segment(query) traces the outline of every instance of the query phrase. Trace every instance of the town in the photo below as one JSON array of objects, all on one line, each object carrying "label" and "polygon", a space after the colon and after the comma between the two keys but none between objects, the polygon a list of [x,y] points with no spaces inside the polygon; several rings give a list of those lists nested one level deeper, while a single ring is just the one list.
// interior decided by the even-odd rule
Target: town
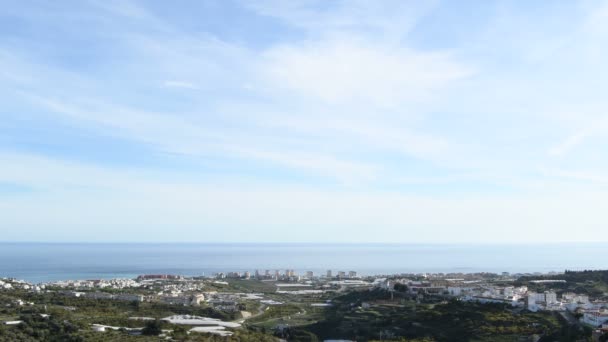
[{"label": "town", "polygon": [[[339,309],[343,297],[350,297],[350,310],[358,313],[373,312],[383,315],[387,309],[433,307],[451,302],[482,309],[500,307],[514,317],[524,316],[549,318],[568,326],[595,341],[608,337],[608,295],[605,282],[588,279],[584,275],[597,276],[596,272],[571,272],[544,274],[494,274],[490,273],[412,274],[361,276],[355,271],[327,271],[320,275],[307,271],[299,273],[292,269],[280,270],[231,271],[210,276],[187,277],[180,275],[141,275],[134,279],[67,280],[34,284],[14,279],[0,279],[3,326],[16,328],[24,323],[19,313],[36,312],[47,318],[59,310],[79,312],[78,303],[122,303],[139,307],[160,308],[173,314],[162,317],[150,309],[141,311],[150,314],[93,321],[90,317],[82,318],[88,324],[84,329],[94,333],[121,332],[132,337],[144,335],[148,323],[159,321],[164,327],[158,332],[170,338],[177,327],[186,327],[185,335],[215,336],[229,338],[238,332],[251,331],[289,340],[314,340],[314,336],[294,338],[293,331],[304,330],[307,325],[318,325],[327,313]],[[378,332],[369,332],[375,339],[388,340],[402,336],[403,328],[389,326]],[[531,334],[526,338],[540,340],[547,329],[532,329],[537,322],[531,322],[521,331]],[[348,339],[352,333],[332,338]],[[122,326],[109,323],[128,322]],[[360,341],[371,338],[358,336]],[[436,335],[436,340],[446,340]]]}]

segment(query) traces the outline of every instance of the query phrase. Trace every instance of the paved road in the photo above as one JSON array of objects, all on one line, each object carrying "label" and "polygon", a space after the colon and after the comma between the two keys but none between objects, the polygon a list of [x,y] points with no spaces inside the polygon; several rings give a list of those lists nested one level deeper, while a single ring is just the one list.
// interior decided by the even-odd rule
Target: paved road
[{"label": "paved road", "polygon": [[261,305],[258,309],[256,313],[247,318],[243,319],[236,320],[237,323],[244,323],[245,321],[261,315],[264,313],[267,307],[266,305]]}]

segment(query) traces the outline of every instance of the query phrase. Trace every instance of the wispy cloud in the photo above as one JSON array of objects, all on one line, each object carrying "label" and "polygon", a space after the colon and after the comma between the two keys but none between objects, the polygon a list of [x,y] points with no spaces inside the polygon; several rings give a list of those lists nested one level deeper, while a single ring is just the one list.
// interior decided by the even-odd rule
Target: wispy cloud
[{"label": "wispy cloud", "polygon": [[289,25],[305,30],[310,36],[317,37],[331,35],[340,32],[348,32],[359,35],[374,37],[378,39],[400,39],[416,25],[420,18],[427,14],[437,6],[437,1],[430,1],[423,3],[412,1],[395,1],[391,0],[378,2],[360,1],[332,1],[334,2],[300,0],[287,2],[272,0],[262,0],[245,3],[249,7],[263,15],[277,18]]},{"label": "wispy cloud", "polygon": [[552,176],[555,176],[570,180],[573,180],[587,182],[597,185],[604,185],[608,184],[608,177],[601,173],[590,171],[572,170],[568,170],[559,169],[555,170],[551,170],[548,174]]},{"label": "wispy cloud", "polygon": [[266,71],[275,88],[288,88],[311,98],[334,103],[362,104],[382,107],[393,107],[408,101],[416,101],[432,98],[433,91],[472,74],[472,69],[452,60],[448,53],[426,53],[363,42],[338,40],[309,43],[293,46],[280,46],[267,51],[266,55],[269,60]]},{"label": "wispy cloud", "polygon": [[[604,100],[606,40],[605,5],[591,3],[530,5],[526,3],[480,4],[474,17],[462,4],[398,1],[258,1],[200,8],[197,2],[169,10],[163,2],[93,1],[70,6],[56,2],[35,8],[26,3],[7,6],[0,41],[0,181],[37,190],[19,197],[0,196],[0,224],[28,227],[41,233],[46,222],[54,227],[86,225],[92,218],[100,226],[123,227],[157,227],[175,225],[179,231],[202,240],[213,226],[230,227],[247,239],[273,235],[279,240],[295,238],[281,233],[284,226],[317,226],[309,240],[320,240],[325,234],[370,239],[367,229],[399,239],[430,240],[437,237],[488,240],[506,231],[546,238],[554,227],[582,226],[584,232],[593,233],[605,215],[599,206],[608,198],[600,186],[604,183],[608,102]],[[142,153],[155,161],[144,168],[134,162]],[[110,163],[117,148],[124,152],[120,165]],[[418,227],[432,227],[442,234],[420,233]],[[74,31],[74,22],[87,22]],[[218,233],[214,239],[230,238]]]},{"label": "wispy cloud", "polygon": [[198,86],[193,83],[184,81],[164,81],[163,83],[163,87],[170,88],[179,88],[195,90],[201,89]]},{"label": "wispy cloud", "polygon": [[599,119],[594,120],[591,124],[576,131],[570,135],[560,143],[552,147],[548,152],[553,156],[562,156],[570,152],[590,138],[599,135],[605,134],[608,130],[608,117],[604,117]]},{"label": "wispy cloud", "polygon": [[[471,242],[469,234],[474,234],[477,241],[495,241],[496,236],[534,222],[536,229],[526,230],[528,239],[542,239],[556,230],[577,226],[577,237],[568,236],[567,241],[584,241],[586,234],[594,234],[600,226],[596,218],[606,219],[601,200],[606,194],[598,190],[573,192],[571,197],[563,199],[535,193],[525,197],[483,194],[454,197],[411,195],[390,191],[328,191],[320,188],[293,185],[285,186],[269,183],[250,184],[229,180],[184,180],[175,176],[170,179],[154,171],[142,169],[108,169],[75,162],[59,161],[47,158],[0,152],[0,158],[16,166],[0,170],[0,180],[26,182],[35,186],[34,192],[28,197],[0,198],[3,224],[22,228],[8,230],[5,238],[23,240],[23,234],[34,234],[56,241],[89,239],[88,230],[103,229],[110,241],[182,241],[203,238],[207,241],[220,241],[232,238],[236,234],[250,241],[286,241],[295,238],[308,241],[316,229],[322,230],[323,241],[380,242],[392,235],[391,241],[412,241],[401,238],[403,231],[419,232],[423,228],[424,233],[417,235],[417,241],[432,242]],[[520,241],[516,233],[501,237],[502,242]],[[154,232],[143,237],[141,231]],[[560,212],[571,213],[567,215],[554,215]],[[376,233],[372,236],[368,234],[371,229]],[[553,241],[566,241],[558,238]]]}]

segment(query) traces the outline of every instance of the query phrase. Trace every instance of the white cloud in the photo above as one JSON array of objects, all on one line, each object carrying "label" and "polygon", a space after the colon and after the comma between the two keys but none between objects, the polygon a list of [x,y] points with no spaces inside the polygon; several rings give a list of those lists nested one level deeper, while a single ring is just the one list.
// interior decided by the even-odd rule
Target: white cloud
[{"label": "white cloud", "polygon": [[358,182],[368,182],[375,179],[378,175],[379,167],[372,164],[363,163],[341,160],[330,155],[323,155],[318,153],[312,154],[303,154],[296,151],[284,151],[280,152],[272,151],[254,150],[246,148],[237,148],[237,152],[243,156],[248,158],[269,161],[297,169],[311,171],[324,176],[329,176],[336,179],[345,184],[352,184]]},{"label": "white cloud", "polygon": [[335,40],[336,41],[309,42],[298,45],[286,45],[273,48],[266,52],[267,64],[263,67],[275,89],[287,88],[316,99],[333,103],[348,103],[354,106],[361,103],[384,107],[392,107],[408,101],[416,101],[429,98],[433,92],[455,81],[471,75],[472,69],[452,60],[449,54],[440,52],[426,53],[407,49],[357,41]]},{"label": "white cloud", "polygon": [[350,104],[351,109],[361,104],[384,107],[402,104],[407,101],[426,99],[435,91],[455,81],[472,75],[474,71],[472,67],[456,60],[449,51],[424,51],[408,48],[404,41],[404,37],[424,15],[436,6],[436,2],[385,1],[381,2],[353,1],[324,2],[320,1],[258,1],[248,4],[261,14],[278,18],[288,25],[301,29],[306,35],[304,39],[272,46],[263,53],[264,60],[259,71],[264,79],[271,82],[270,89],[289,89],[310,97],[313,101],[320,100],[333,103]]},{"label": "white cloud", "polygon": [[[354,141],[361,145],[374,149],[390,151],[424,160],[441,163],[449,161],[448,156],[454,153],[454,144],[451,144],[442,137],[416,132],[407,126],[407,119],[405,124],[394,119],[394,126],[389,126],[377,119],[379,115],[366,116],[362,119],[351,113],[340,118],[325,117],[315,117],[311,116],[307,117],[300,115],[293,117],[273,117],[268,124],[272,127],[287,129],[294,132],[299,132],[322,139],[332,141],[342,149],[340,141],[344,141],[350,144]],[[384,121],[391,120],[385,117]]]},{"label": "white cloud", "polygon": [[[368,38],[358,39],[358,32],[344,32],[346,40],[307,40],[272,46],[254,51],[205,35],[183,34],[137,6],[113,3],[103,8],[120,15],[135,16],[138,24],[150,28],[154,34],[144,35],[129,30],[121,37],[128,48],[129,64],[121,67],[132,70],[154,70],[150,77],[155,83],[161,78],[163,87],[201,90],[200,98],[192,99],[188,109],[154,111],[120,103],[104,85],[108,80],[72,78],[61,70],[41,68],[27,59],[19,63],[21,70],[35,70],[51,79],[66,79],[70,81],[51,87],[45,82],[33,82],[21,94],[67,121],[71,120],[109,135],[145,143],[161,151],[199,156],[221,155],[246,161],[251,160],[332,178],[343,183],[368,182],[378,178],[382,168],[343,149],[341,145],[354,137],[378,150],[391,150],[418,158],[438,160],[447,153],[448,142],[443,138],[426,134],[406,125],[397,125],[378,109],[428,97],[434,92],[468,75],[471,70],[457,62],[447,52],[421,52],[401,47],[394,42],[371,43]],[[381,6],[365,12],[363,4],[352,5],[341,4],[339,9],[327,12],[328,26],[352,29],[358,25],[356,20],[347,25],[345,20],[355,12],[364,17],[367,24],[385,31],[392,30],[381,17],[393,8]],[[267,117],[265,109],[249,103],[235,92],[245,84],[255,84],[247,96],[263,95],[274,105],[274,112],[280,112],[283,120],[302,121],[301,127],[314,127],[306,133],[296,127],[283,126],[283,131],[271,130],[263,124]],[[337,130],[342,132],[337,138],[326,134],[336,130],[332,127],[325,128],[304,112],[317,112],[327,101],[335,103],[337,107],[328,115],[342,119]],[[219,89],[232,94],[221,103],[241,102],[242,114],[225,113],[204,103],[215,101],[206,92]],[[369,113],[361,124],[353,122],[351,113],[363,109]],[[303,95],[307,104],[302,111],[294,112],[292,102]],[[318,133],[326,135],[319,141],[310,138]],[[412,25],[420,13],[414,10],[411,19]],[[387,121],[388,125],[369,125],[376,121]]]},{"label": "white cloud", "polygon": [[423,2],[398,0],[380,1],[371,2],[363,0],[341,1],[303,0],[288,1],[266,0],[246,2],[246,5],[262,15],[278,18],[286,24],[306,31],[308,35],[317,37],[340,32],[349,32],[360,35],[371,35],[378,39],[398,40],[413,28],[419,19],[436,7],[438,1],[429,1]]},{"label": "white cloud", "polygon": [[[0,159],[18,167],[0,170],[0,179],[7,181],[26,181],[42,186],[29,196],[0,197],[0,210],[3,227],[20,227],[5,232],[5,238],[22,239],[25,232],[39,232],[38,236],[46,236],[50,239],[65,241],[90,238],[90,232],[103,228],[105,241],[224,241],[236,238],[245,241],[317,241],[370,242],[379,241],[410,242],[414,236],[418,242],[471,242],[496,241],[497,235],[501,242],[521,242],[523,231],[517,227],[535,227],[525,231],[526,240],[553,241],[587,241],[608,217],[603,207],[607,193],[600,191],[571,191],[553,196],[532,193],[509,195],[434,196],[408,195],[390,191],[338,191],[293,185],[279,186],[275,184],[207,181],[170,177],[145,170],[108,169],[74,162],[69,163],[40,157],[0,153]],[[577,235],[554,236],[555,232],[577,226]],[[155,232],[141,236],[142,229]],[[51,235],[45,233],[47,227],[53,227]]]},{"label": "white cloud", "polygon": [[369,181],[375,178],[378,168],[371,164],[344,160],[326,153],[303,151],[285,146],[271,146],[254,133],[227,130],[219,131],[199,120],[187,120],[177,115],[145,112],[98,102],[89,102],[82,106],[34,96],[27,96],[47,109],[70,119],[78,120],[85,124],[90,123],[110,134],[150,144],[165,152],[183,154],[198,157],[213,155],[269,163],[304,172],[308,172],[333,178],[343,183],[351,183],[357,181]]},{"label": "white cloud", "polygon": [[[579,146],[585,143],[590,138],[605,134],[608,130],[608,117],[601,117],[598,119],[594,119],[588,126],[584,126],[573,133],[561,142],[554,146],[549,150],[549,154],[553,156],[562,156],[570,152]],[[580,119],[586,120],[585,116]]]},{"label": "white cloud", "polygon": [[560,156],[565,154],[569,152],[577,146],[584,142],[584,140],[592,134],[589,132],[579,132],[570,136],[560,143],[553,147],[549,150],[549,154],[555,156]]},{"label": "white cloud", "polygon": [[179,88],[195,90],[201,89],[195,84],[190,82],[182,81],[178,81],[172,80],[174,81],[164,81],[163,83],[163,87],[170,88]]},{"label": "white cloud", "polygon": [[[605,183],[604,147],[595,145],[604,141],[606,104],[601,100],[605,70],[603,56],[603,13],[572,32],[554,32],[537,23],[535,15],[526,12],[525,20],[507,16],[500,27],[479,39],[476,26],[463,27],[465,42],[446,34],[441,40],[423,41],[438,32],[425,32],[419,40],[409,40],[414,28],[434,4],[357,1],[300,3],[282,1],[251,4],[259,13],[276,18],[295,31],[244,43],[230,36],[224,40],[207,32],[187,32],[129,2],[98,3],[105,11],[88,11],[91,26],[84,28],[106,43],[96,47],[109,54],[89,56],[69,55],[84,64],[72,67],[59,58],[66,47],[52,40],[46,55],[26,44],[0,45],[2,102],[14,106],[3,115],[24,135],[1,141],[17,145],[33,131],[17,122],[11,115],[28,115],[21,122],[56,124],[99,134],[94,138],[143,143],[155,157],[168,153],[179,162],[164,169],[111,168],[98,159],[96,165],[0,152],[0,181],[28,185],[36,190],[22,197],[0,197],[1,224],[25,227],[91,226],[91,222],[136,236],[149,227],[176,227],[175,231],[200,240],[208,238],[209,227],[232,227],[212,231],[214,240],[230,239],[229,232],[250,240],[323,239],[326,233],[337,238],[422,241],[440,238],[451,241],[534,238],[550,240],[571,239],[571,235],[551,235],[558,226],[565,232],[576,226],[582,240],[599,231],[597,222],[603,222],[606,193],[593,187]],[[564,171],[563,165],[575,160],[597,166],[576,165],[594,172]],[[207,161],[226,173],[220,177],[194,163]],[[177,170],[183,161],[196,170],[187,175]],[[170,232],[158,228],[159,238],[171,238]],[[76,139],[46,136],[47,130],[36,139]],[[495,184],[509,189],[503,192],[492,189]],[[39,20],[56,20],[39,13]],[[468,188],[469,183],[481,184],[478,189]],[[581,26],[575,19],[567,26]],[[555,115],[555,108],[569,113]],[[523,24],[514,30],[513,21]],[[434,199],[423,194],[436,192]]]},{"label": "white cloud", "polygon": [[550,176],[557,177],[568,180],[581,181],[590,183],[596,185],[608,185],[608,176],[602,173],[596,172],[598,171],[576,170],[552,169],[550,170],[545,170],[545,173]]}]

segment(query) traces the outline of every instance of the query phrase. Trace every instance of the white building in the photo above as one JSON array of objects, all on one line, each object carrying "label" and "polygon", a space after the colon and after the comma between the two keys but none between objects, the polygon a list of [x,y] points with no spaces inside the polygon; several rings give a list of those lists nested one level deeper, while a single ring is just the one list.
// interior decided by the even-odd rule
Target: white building
[{"label": "white building", "polygon": [[576,294],[571,292],[567,292],[562,294],[562,301],[565,302],[574,302],[574,298],[578,295]]},{"label": "white building", "polygon": [[540,305],[544,305],[545,303],[545,293],[528,292],[526,299],[527,309],[534,312],[538,311],[540,309]]},{"label": "white building", "polygon": [[85,297],[95,299],[113,299],[113,295],[109,293],[103,292],[86,292],[84,295]]},{"label": "white building", "polygon": [[608,323],[608,311],[604,310],[602,311],[596,310],[598,311],[587,311],[583,313],[583,317],[581,319],[583,323],[588,324],[594,327],[598,327],[606,323]]},{"label": "white building", "polygon": [[448,286],[447,290],[450,295],[455,296],[460,296],[464,294],[463,288],[462,287],[458,287]]},{"label": "white building", "polygon": [[541,303],[545,302],[545,295],[544,293],[528,292],[527,296],[527,300],[528,304],[534,304]]},{"label": "white building", "polygon": [[127,301],[132,301],[143,302],[144,300],[144,296],[139,294],[120,293],[115,295],[114,295],[113,299]]},{"label": "white building", "polygon": [[576,302],[579,303],[584,304],[588,304],[589,302],[589,297],[586,295],[577,295],[575,299]]},{"label": "white building", "polygon": [[547,305],[552,304],[554,304],[558,302],[557,299],[557,295],[556,293],[551,291],[548,291],[544,293],[545,297],[545,302]]},{"label": "white building", "polygon": [[182,295],[166,295],[159,297],[159,300],[167,304],[176,305],[181,305],[185,306],[194,305],[194,306],[198,305],[205,300],[204,294],[191,294],[193,295],[185,294]]}]

